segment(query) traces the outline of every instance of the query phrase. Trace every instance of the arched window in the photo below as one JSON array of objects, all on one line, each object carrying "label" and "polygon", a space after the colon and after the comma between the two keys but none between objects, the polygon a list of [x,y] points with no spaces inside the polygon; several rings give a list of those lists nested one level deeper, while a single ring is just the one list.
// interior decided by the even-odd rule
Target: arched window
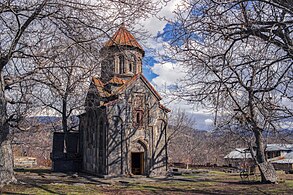
[{"label": "arched window", "polygon": [[141,58],[139,56],[136,60],[137,66],[136,72],[139,73],[137,72],[142,72],[141,68],[142,68],[141,64],[142,64]]},{"label": "arched window", "polygon": [[136,123],[139,124],[140,124],[141,117],[140,116],[140,112],[137,112],[136,119]]},{"label": "arched window", "polygon": [[132,62],[129,62],[129,72],[130,72],[134,71],[132,69],[133,65]]},{"label": "arched window", "polygon": [[134,54],[133,53],[130,57],[129,66],[129,72],[137,73],[136,72],[136,58]]},{"label": "arched window", "polygon": [[143,111],[139,110],[137,111],[136,112],[135,119],[135,123],[137,127],[139,127],[143,126]]},{"label": "arched window", "polygon": [[119,58],[119,72],[120,74],[125,73],[124,64],[125,64],[125,60],[123,55],[120,55]]}]

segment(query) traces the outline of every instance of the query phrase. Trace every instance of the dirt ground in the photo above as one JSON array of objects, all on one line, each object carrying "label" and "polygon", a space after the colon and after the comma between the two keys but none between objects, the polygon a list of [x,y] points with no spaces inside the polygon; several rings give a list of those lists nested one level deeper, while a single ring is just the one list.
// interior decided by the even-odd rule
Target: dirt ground
[{"label": "dirt ground", "polygon": [[197,170],[195,173],[191,173],[167,178],[163,177],[153,178],[149,178],[137,176],[136,177],[104,179],[84,174],[75,174],[53,173],[48,169],[24,169],[20,170],[16,170],[16,176],[18,180],[18,184],[9,185],[0,189],[0,194],[124,194],[136,195],[143,194],[228,194],[292,194],[293,190],[293,175],[287,175],[282,172],[278,172],[279,180],[279,184],[260,184],[257,177],[251,177],[244,181],[241,180],[238,173],[226,173],[218,171]]}]

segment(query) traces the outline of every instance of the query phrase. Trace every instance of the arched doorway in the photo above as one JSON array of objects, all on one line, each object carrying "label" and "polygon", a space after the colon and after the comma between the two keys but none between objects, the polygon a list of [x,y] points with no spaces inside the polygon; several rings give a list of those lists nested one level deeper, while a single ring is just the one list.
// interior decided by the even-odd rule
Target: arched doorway
[{"label": "arched doorway", "polygon": [[137,175],[143,175],[144,173],[144,152],[132,152],[131,155],[131,168],[132,174]]},{"label": "arched doorway", "polygon": [[147,152],[147,148],[145,143],[144,143],[140,140],[134,142],[132,148],[130,156],[131,164],[131,170],[132,174],[137,175],[145,175],[146,171],[146,166]]}]

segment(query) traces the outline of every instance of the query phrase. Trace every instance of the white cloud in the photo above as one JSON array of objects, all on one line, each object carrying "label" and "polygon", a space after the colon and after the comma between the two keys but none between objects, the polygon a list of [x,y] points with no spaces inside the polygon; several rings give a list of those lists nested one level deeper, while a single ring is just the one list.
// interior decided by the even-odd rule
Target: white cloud
[{"label": "white cloud", "polygon": [[194,118],[196,122],[195,128],[202,130],[208,130],[212,129],[213,120],[213,112],[205,107],[204,108],[196,104],[189,103],[180,99],[174,95],[174,89],[170,88],[170,86],[175,85],[185,76],[184,68],[178,64],[169,62],[167,63],[158,63],[154,65],[151,69],[154,73],[158,75],[157,77],[152,80],[152,82],[163,97],[162,103],[172,110],[179,110],[185,112]]},{"label": "white cloud", "polygon": [[176,64],[169,62],[165,63],[159,63],[154,65],[151,69],[154,73],[158,75],[159,76],[155,78],[151,81],[159,88],[162,88],[168,86],[173,85],[179,81],[179,79],[182,79],[185,75],[183,68]]},{"label": "white cloud", "polygon": [[204,121],[206,125],[211,125],[215,122],[211,119],[207,119]]},{"label": "white cloud", "polygon": [[[183,66],[174,63],[168,62],[166,63],[158,63],[151,67],[152,72],[158,75],[156,78],[152,79],[152,84],[154,84],[156,89],[160,92],[163,97],[162,103],[168,107],[173,110],[179,110],[184,111],[194,117],[196,121],[196,129],[206,130],[211,129],[213,115],[211,111],[200,107],[197,105],[188,103],[182,100],[179,100],[176,96],[172,95],[172,90],[168,89],[171,86],[176,85],[185,75]],[[166,18],[171,19],[175,17],[173,13],[178,5],[182,4],[181,0],[170,0],[157,15],[157,17],[152,17],[145,20],[140,23],[151,34],[152,38],[149,39],[146,46],[156,49],[156,50],[164,53],[163,48],[164,41],[160,40],[159,42],[152,37],[156,36],[159,31],[163,31],[164,28],[167,23],[166,21],[158,18]]]},{"label": "white cloud", "polygon": [[178,3],[179,5],[180,1],[181,0],[171,0],[171,1],[166,3],[166,4],[162,9],[157,15],[157,17],[152,17],[145,20],[140,23],[144,26],[145,26],[145,30],[146,28],[150,34],[151,33],[152,36],[155,36],[158,32],[159,31],[163,30],[163,29],[167,22],[158,18],[162,18],[165,17],[171,19],[169,18],[173,18],[173,12],[176,8]]},{"label": "white cloud", "polygon": [[163,97],[162,103],[172,110],[171,113],[176,113],[176,109],[186,113],[187,114],[195,120],[195,124],[194,128],[198,129],[199,130],[209,130],[213,129],[213,120],[214,116],[212,111],[200,107],[200,106],[193,104],[188,103],[183,101],[183,100],[174,99],[171,94],[168,94],[164,96]]},{"label": "white cloud", "polygon": [[[170,62],[168,63],[158,63],[151,67],[151,71],[158,75],[158,76],[151,81],[155,86],[156,89],[160,92],[163,97],[163,103],[168,107],[174,110],[179,109],[188,113],[195,117],[197,124],[197,128],[202,129],[208,129],[212,127],[213,121],[213,111],[177,99],[177,97],[172,94],[172,90],[167,87],[169,87],[176,84],[179,80],[185,76],[183,68],[176,64]],[[179,0],[173,0],[168,2],[164,8],[158,13],[157,17],[152,17],[145,20],[141,22],[145,29],[154,37],[160,31],[162,32],[167,22],[159,19],[165,17],[170,19],[174,18],[173,13],[177,6],[178,5],[183,3]],[[153,48],[158,52],[162,54],[164,53],[164,41],[160,39],[156,40],[152,38],[147,41],[147,46]],[[282,98],[282,105],[290,105],[289,109],[292,108],[292,101],[286,98]],[[283,128],[287,128],[292,127],[292,121],[281,124]],[[196,42],[192,42],[194,47],[200,47]],[[241,96],[241,91],[235,93],[235,95]],[[245,48],[244,48],[246,52],[250,48]]]}]

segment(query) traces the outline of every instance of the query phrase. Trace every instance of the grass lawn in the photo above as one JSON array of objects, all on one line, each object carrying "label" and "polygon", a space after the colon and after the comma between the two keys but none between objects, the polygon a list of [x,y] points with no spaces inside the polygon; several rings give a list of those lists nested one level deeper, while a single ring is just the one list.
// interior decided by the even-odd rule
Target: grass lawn
[{"label": "grass lawn", "polygon": [[58,173],[52,173],[48,170],[26,169],[16,171],[16,176],[18,180],[18,184],[9,185],[0,189],[0,194],[124,194],[136,195],[143,194],[165,194],[169,195],[174,194],[292,194],[293,190],[293,175],[287,175],[281,172],[278,172],[279,180],[279,184],[261,184],[257,182],[257,178],[250,179],[250,181],[241,181],[238,173],[227,173],[215,171],[203,172],[179,176],[175,176],[172,178],[150,178],[140,177],[103,179],[83,174],[73,175]]}]

